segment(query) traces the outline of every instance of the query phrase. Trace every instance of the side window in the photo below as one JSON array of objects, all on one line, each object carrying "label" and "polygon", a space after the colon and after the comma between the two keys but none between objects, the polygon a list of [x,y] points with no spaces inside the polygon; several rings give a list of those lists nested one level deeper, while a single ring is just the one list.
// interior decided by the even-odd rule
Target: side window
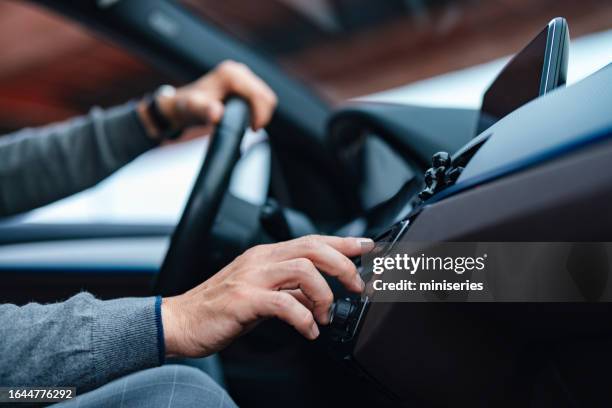
[{"label": "side window", "polygon": [[94,36],[81,26],[43,8],[21,1],[2,1],[0,8],[0,134],[26,126],[38,126],[87,112],[92,105],[107,106],[123,102],[151,90],[157,85],[169,81],[163,75],[124,51]]},{"label": "side window", "polygon": [[[25,127],[41,126],[86,113],[93,106],[109,107],[137,98],[163,84],[176,82],[137,57],[97,36],[85,27],[58,14],[29,2],[13,0],[0,1],[0,135]],[[150,151],[123,167],[92,188],[30,212],[20,218],[21,222],[86,224],[91,223],[146,224],[172,224],[178,221],[207,146],[207,139],[199,137],[210,131],[209,127],[193,127],[186,138],[191,140]],[[245,171],[238,166],[231,188],[234,195],[247,199],[260,200],[267,187],[267,170],[265,147],[261,145]]]},{"label": "side window", "polygon": [[[173,81],[126,51],[97,37],[85,27],[46,9],[23,1],[1,1],[0,6],[0,135],[25,127],[33,127],[55,122],[86,113],[93,106],[107,107],[122,103],[151,91],[161,84]],[[192,180],[200,163],[205,141],[198,140],[154,150],[138,158],[92,188],[30,212],[22,218],[22,222],[51,223],[173,223],[178,219]]]}]

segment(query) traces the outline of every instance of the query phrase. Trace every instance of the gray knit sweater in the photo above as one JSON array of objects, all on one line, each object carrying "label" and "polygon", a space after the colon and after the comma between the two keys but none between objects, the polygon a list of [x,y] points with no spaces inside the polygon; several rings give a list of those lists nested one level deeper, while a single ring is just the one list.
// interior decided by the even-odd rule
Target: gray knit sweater
[{"label": "gray knit sweater", "polygon": [[[49,305],[31,304],[20,307],[8,304],[0,304],[0,386],[76,386],[80,392],[94,388],[125,374],[161,364],[164,351],[159,298],[131,298],[101,301],[86,293],[81,293],[64,302]],[[46,204],[92,186],[155,144],[147,136],[132,105],[125,105],[108,110],[94,109],[89,115],[56,125],[33,129],[26,129],[0,138],[0,216],[14,214]]]}]

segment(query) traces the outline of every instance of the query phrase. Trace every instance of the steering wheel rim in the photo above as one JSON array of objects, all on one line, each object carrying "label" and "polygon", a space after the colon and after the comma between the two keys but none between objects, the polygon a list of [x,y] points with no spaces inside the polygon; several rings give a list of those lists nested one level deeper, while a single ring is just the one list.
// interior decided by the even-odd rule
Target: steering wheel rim
[{"label": "steering wheel rim", "polygon": [[196,285],[199,275],[198,270],[204,258],[204,251],[211,238],[211,230],[230,182],[232,172],[239,158],[241,142],[250,121],[250,111],[247,102],[238,98],[231,98],[226,101],[223,117],[213,133],[207,152],[179,222],[172,235],[170,245],[155,284],[155,293],[164,296],[172,296],[183,292]]}]

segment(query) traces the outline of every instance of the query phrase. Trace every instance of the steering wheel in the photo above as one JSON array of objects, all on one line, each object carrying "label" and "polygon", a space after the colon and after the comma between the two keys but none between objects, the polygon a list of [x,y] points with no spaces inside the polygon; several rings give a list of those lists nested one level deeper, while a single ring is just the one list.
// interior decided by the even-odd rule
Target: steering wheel
[{"label": "steering wheel", "polygon": [[156,282],[155,293],[164,296],[172,296],[188,290],[198,282],[199,270],[205,259],[205,248],[210,244],[212,227],[229,184],[232,172],[239,158],[241,142],[250,121],[249,105],[244,100],[237,98],[230,98],[225,104],[224,115],[214,132],[205,158],[179,222],[172,235],[171,242]]}]

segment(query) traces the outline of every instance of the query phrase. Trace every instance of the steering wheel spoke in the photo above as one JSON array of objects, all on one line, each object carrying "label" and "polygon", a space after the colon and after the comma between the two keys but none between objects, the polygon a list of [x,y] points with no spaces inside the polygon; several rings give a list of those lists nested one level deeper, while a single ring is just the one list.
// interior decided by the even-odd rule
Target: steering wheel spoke
[{"label": "steering wheel spoke", "polygon": [[211,230],[220,208],[224,196],[228,189],[232,172],[240,156],[240,146],[250,120],[249,106],[243,99],[231,98],[225,104],[224,116],[214,131],[208,150],[180,220],[172,236],[170,245],[156,282],[155,294],[170,296],[184,292],[198,283],[200,266],[206,261],[206,249],[211,238]]}]

